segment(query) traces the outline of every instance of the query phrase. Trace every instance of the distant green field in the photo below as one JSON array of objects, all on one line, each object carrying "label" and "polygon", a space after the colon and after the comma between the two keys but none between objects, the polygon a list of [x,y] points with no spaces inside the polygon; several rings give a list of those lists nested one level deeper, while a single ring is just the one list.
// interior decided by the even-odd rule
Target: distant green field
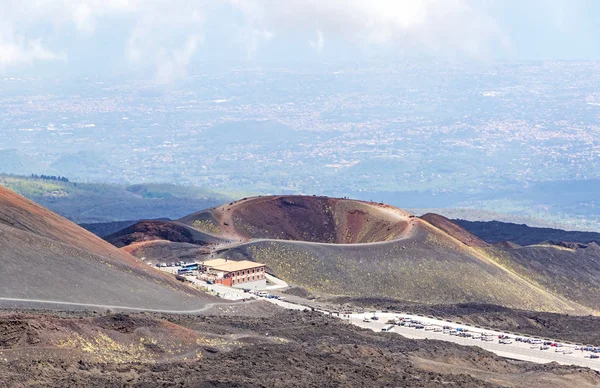
[{"label": "distant green field", "polygon": [[231,200],[229,195],[212,191],[206,188],[168,184],[137,184],[128,186],[112,184],[67,182],[63,181],[22,176],[0,175],[0,185],[8,188],[78,223],[102,222],[158,218],[178,218],[188,214],[224,203]]}]

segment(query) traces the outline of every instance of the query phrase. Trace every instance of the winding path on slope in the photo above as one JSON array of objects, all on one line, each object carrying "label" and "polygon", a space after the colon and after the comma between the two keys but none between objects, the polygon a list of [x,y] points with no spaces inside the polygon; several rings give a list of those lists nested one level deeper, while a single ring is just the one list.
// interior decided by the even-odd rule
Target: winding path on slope
[{"label": "winding path on slope", "polygon": [[[204,312],[216,306],[228,306],[240,303],[229,303],[225,302],[221,303],[210,303],[199,309],[191,310],[172,310],[154,309],[138,307],[119,306],[111,305],[94,304],[46,300],[30,299],[12,298],[0,297],[0,307],[9,308],[18,308],[21,306],[17,306],[3,303],[2,302],[14,303],[17,304],[21,303],[28,304],[35,304],[59,306],[63,306],[80,307],[84,309],[106,309],[124,311],[154,312],[159,313],[182,314],[196,314]],[[250,301],[249,303],[255,303],[259,301]]]}]

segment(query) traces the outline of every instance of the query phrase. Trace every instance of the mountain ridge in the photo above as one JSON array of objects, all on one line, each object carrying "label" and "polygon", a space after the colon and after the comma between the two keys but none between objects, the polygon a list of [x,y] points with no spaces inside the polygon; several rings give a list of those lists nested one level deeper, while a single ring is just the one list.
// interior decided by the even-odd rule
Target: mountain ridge
[{"label": "mountain ridge", "polygon": [[[301,286],[312,291],[335,295],[341,295],[390,297],[403,300],[426,303],[449,303],[470,302],[489,303],[513,307],[524,307],[533,310],[586,314],[595,313],[600,306],[587,298],[584,306],[576,299],[569,299],[563,292],[548,287],[548,281],[528,274],[527,266],[515,261],[508,251],[491,246],[444,217],[437,215],[427,215],[422,218],[384,204],[336,198],[309,196],[264,196],[244,199],[195,213],[173,222],[174,226],[183,224],[223,241],[209,243],[195,251],[198,258],[220,256],[236,260],[249,259],[266,263],[271,272],[289,283]],[[146,243],[138,253],[134,247],[128,251],[136,254],[152,252],[153,242],[142,239]],[[161,239],[155,252],[166,252],[168,243]],[[188,257],[193,248],[178,246]]]}]

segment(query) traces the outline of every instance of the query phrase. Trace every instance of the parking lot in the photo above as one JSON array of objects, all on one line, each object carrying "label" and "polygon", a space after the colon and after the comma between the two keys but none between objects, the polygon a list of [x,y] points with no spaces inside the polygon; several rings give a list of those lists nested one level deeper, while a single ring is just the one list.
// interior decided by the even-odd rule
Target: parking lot
[{"label": "parking lot", "polygon": [[[437,319],[413,315],[380,312],[374,313],[351,314],[347,316],[342,315],[342,319],[347,319],[349,323],[376,331],[380,331],[386,326],[390,320],[396,320],[400,317],[407,318],[406,322],[412,321],[421,323],[414,327],[394,325],[392,331],[409,338],[420,339],[433,339],[453,342],[468,346],[477,346],[495,353],[504,357],[540,363],[545,363],[554,361],[563,364],[572,364],[589,367],[600,372],[600,359],[592,358],[597,354],[592,352],[583,350],[576,345],[561,342],[538,339],[542,344],[534,344],[515,340],[519,338],[533,338],[504,333],[504,332],[469,326],[460,325]],[[462,337],[458,335],[450,335],[450,330],[458,330],[456,329],[468,330],[464,333],[476,334],[477,339],[470,337]],[[503,338],[498,337],[508,335],[509,342],[501,343]],[[541,351],[544,342],[552,342],[559,346],[546,345]],[[481,339],[483,334],[488,334],[489,340],[485,341]],[[450,327],[445,333],[444,326]],[[371,320],[374,315],[378,320]]]},{"label": "parking lot", "polygon": [[[557,362],[561,364],[585,366],[600,372],[600,358],[595,358],[600,352],[600,348],[597,349],[598,353],[584,349],[581,346],[548,339],[525,336],[450,322],[440,319],[402,313],[378,312],[344,314],[340,312],[333,313],[316,309],[317,311],[340,318],[356,326],[380,332],[389,325],[391,320],[397,321],[391,328],[390,332],[400,334],[408,338],[419,339],[433,339],[452,342],[467,346],[477,346],[504,357],[539,363]],[[225,299],[237,301],[241,300],[262,299],[288,309],[303,310],[310,307],[275,298],[266,291],[262,294],[246,292],[242,289],[233,288],[216,284],[208,284],[198,279],[194,276],[184,276],[187,280],[205,289],[212,294]],[[160,269],[168,272],[177,273],[179,266],[166,267]],[[399,325],[399,318],[404,318],[405,325]],[[280,282],[274,289],[284,288]]]}]

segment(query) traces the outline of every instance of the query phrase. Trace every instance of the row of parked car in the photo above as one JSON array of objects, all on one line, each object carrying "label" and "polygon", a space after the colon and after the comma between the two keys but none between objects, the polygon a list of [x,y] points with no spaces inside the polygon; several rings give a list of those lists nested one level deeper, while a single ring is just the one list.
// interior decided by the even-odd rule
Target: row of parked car
[{"label": "row of parked car", "polygon": [[[435,326],[437,325],[426,326],[422,321],[406,317],[398,317],[394,319],[387,320],[387,325],[381,329],[382,332],[393,331],[394,326],[403,326],[418,329],[423,329],[426,331],[441,332],[448,335],[493,342],[497,339],[499,344],[512,344],[513,341],[531,344],[530,348],[534,349],[547,350],[554,347],[556,353],[573,354],[573,348],[565,347],[562,343],[553,341],[538,339],[540,338],[516,337],[514,338],[509,335],[503,334],[493,334],[486,332],[480,333],[474,332],[470,332],[468,328],[444,326]],[[600,347],[595,347],[590,345],[584,346],[574,346],[574,350],[584,351],[589,353],[584,356],[587,358],[596,359],[600,359]],[[362,322],[369,322],[380,319],[374,315],[371,317],[364,317]]]},{"label": "row of parked car", "polygon": [[156,266],[159,267],[173,267],[182,266],[186,264],[188,264],[182,261],[178,262],[162,263],[157,263]]},{"label": "row of parked car", "polygon": [[253,290],[247,289],[243,289],[244,292],[253,295],[269,299],[276,299],[281,300],[285,299],[283,296],[275,295],[267,293],[269,292],[263,291]]}]

